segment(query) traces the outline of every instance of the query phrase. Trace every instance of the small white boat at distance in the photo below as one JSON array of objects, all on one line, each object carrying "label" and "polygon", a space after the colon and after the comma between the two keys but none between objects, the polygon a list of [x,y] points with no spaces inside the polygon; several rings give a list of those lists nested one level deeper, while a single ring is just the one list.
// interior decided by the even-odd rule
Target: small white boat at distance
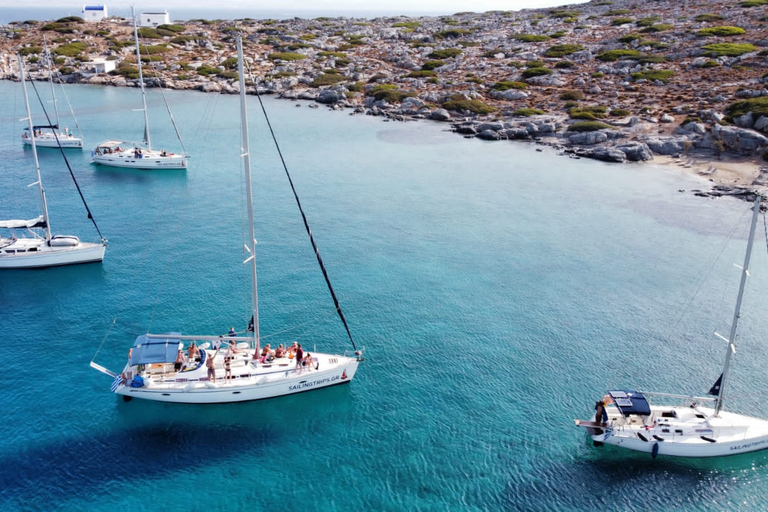
[{"label": "small white boat at distance", "polygon": [[89,243],[80,241],[78,237],[70,235],[52,235],[45,192],[42,183],[34,133],[26,88],[26,84],[21,56],[19,56],[20,77],[23,86],[27,117],[31,132],[31,144],[36,172],[37,181],[29,186],[38,186],[43,213],[36,218],[28,220],[0,220],[0,229],[8,230],[9,235],[0,235],[0,269],[13,269],[36,268],[85,263],[102,261],[105,253],[106,241],[102,236],[102,243]]},{"label": "small white boat at distance", "polygon": [[[83,138],[72,133],[66,126],[64,130],[59,129],[61,124],[53,80],[53,75],[51,65],[52,58],[48,49],[47,44],[45,44],[45,55],[47,63],[48,75],[55,115],[56,124],[50,125],[36,125],[32,127],[25,127],[21,137],[24,144],[28,145],[32,145],[32,139],[29,134],[31,128],[35,136],[35,143],[37,147],[59,148],[70,149],[81,149],[83,146]],[[77,123],[70,105],[70,111],[77,126]]]},{"label": "small white boat at distance", "polygon": [[243,263],[249,266],[251,290],[251,320],[242,337],[232,329],[225,335],[183,335],[179,333],[145,334],[139,336],[128,353],[128,359],[119,375],[92,361],[90,366],[113,377],[112,390],[127,401],[133,398],[174,403],[201,404],[242,402],[285,396],[347,383],[354,379],[359,363],[363,358],[362,351],[357,349],[316,247],[302,210],[302,217],[340,318],[352,343],[354,352],[341,354],[319,353],[306,347],[302,356],[294,352],[260,348],[257,283],[256,274],[254,219],[243,59],[242,40],[237,36],[242,134],[242,153],[245,181],[248,238],[244,245],[249,255]]},{"label": "small white boat at distance", "polygon": [[158,169],[186,169],[188,164],[188,156],[183,153],[176,153],[153,149],[151,144],[146,96],[135,11],[133,13],[133,22],[139,80],[143,104],[144,122],[144,133],[142,142],[109,139],[99,143],[92,151],[92,162],[104,166],[147,170]]},{"label": "small white boat at distance", "polygon": [[[650,453],[654,458],[659,455],[678,457],[720,457],[751,452],[768,448],[768,420],[731,412],[724,411],[725,391],[729,374],[731,358],[736,351],[736,332],[746,280],[749,274],[749,265],[760,207],[760,196],[756,195],[749,238],[731,330],[728,338],[720,336],[727,343],[724,367],[721,375],[709,391],[709,396],[695,396],[628,390],[611,390],[595,406],[595,415],[588,420],[575,420],[577,426],[584,427],[596,446],[610,445],[635,451]],[[650,403],[654,400],[662,403]]]}]

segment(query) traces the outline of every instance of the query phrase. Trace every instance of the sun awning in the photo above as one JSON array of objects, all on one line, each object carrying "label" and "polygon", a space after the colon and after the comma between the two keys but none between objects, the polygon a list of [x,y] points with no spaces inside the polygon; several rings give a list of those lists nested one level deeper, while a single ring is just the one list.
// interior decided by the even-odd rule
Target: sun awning
[{"label": "sun awning", "polygon": [[174,336],[180,336],[180,333],[167,333],[168,338],[150,338],[146,335],[142,335],[137,338],[131,352],[130,365],[176,362],[177,353],[181,346],[181,341]]},{"label": "sun awning", "polygon": [[[34,130],[47,129],[59,129],[58,125],[34,125],[33,128]],[[27,131],[30,129],[27,127],[23,129]]]},{"label": "sun awning", "polygon": [[10,229],[27,228],[44,228],[46,224],[43,216],[42,215],[34,219],[28,220],[0,220],[0,228]]},{"label": "sun awning", "polygon": [[632,414],[643,415],[650,415],[651,413],[650,406],[646,398],[639,392],[628,390],[615,390],[613,391],[609,391],[609,395],[613,398],[614,403],[624,416],[627,416]]}]

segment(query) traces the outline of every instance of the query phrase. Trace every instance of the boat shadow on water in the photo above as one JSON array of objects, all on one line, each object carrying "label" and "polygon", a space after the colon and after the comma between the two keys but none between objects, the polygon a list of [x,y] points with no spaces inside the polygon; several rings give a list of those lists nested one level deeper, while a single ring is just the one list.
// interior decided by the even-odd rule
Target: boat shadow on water
[{"label": "boat shadow on water", "polygon": [[[499,498],[506,508],[534,510],[545,498],[554,510],[661,510],[728,509],[746,494],[745,488],[760,484],[754,477],[768,466],[768,450],[722,458],[652,458],[649,454],[628,452],[620,448],[605,446],[598,449],[592,447],[590,442],[589,453],[570,461],[548,459],[548,462],[533,462],[525,478],[514,478],[506,485]],[[618,503],[615,497],[622,497]]]},{"label": "boat shadow on water", "polygon": [[337,386],[312,392],[314,400],[308,401],[299,396],[290,396],[275,400],[216,405],[185,405],[136,400],[127,403],[117,399],[113,417],[105,419],[106,424],[115,425],[107,432],[95,432],[82,420],[82,435],[65,437],[53,443],[26,449],[17,449],[0,456],[0,509],[9,510],[22,503],[36,510],[35,504],[63,504],[71,496],[98,495],[111,483],[127,484],[168,477],[181,471],[192,471],[236,460],[242,463],[244,457],[269,457],[276,447],[290,444],[297,435],[324,428],[325,422],[316,420],[332,415],[335,421],[349,422],[355,408],[349,386]]}]

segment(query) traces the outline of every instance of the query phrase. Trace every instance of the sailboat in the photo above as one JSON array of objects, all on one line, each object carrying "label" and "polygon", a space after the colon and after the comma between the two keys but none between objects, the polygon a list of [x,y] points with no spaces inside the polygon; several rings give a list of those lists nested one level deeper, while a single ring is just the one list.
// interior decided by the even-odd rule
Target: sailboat
[{"label": "sailboat", "polygon": [[34,132],[21,54],[18,58],[21,82],[23,87],[32,150],[38,180],[30,186],[37,186],[40,194],[42,214],[36,218],[28,220],[0,220],[0,228],[10,231],[10,236],[0,236],[0,269],[36,268],[103,261],[107,241],[102,237],[102,243],[82,243],[78,237],[70,235],[52,235],[45,193],[42,183],[36,145],[36,137]]},{"label": "sailboat", "polygon": [[59,147],[67,149],[75,148],[79,149],[83,147],[83,138],[75,135],[66,127],[62,132],[60,129],[60,119],[53,80],[53,75],[51,65],[52,58],[44,38],[45,54],[47,64],[48,76],[54,108],[56,124],[50,125],[35,125],[30,128],[26,127],[21,137],[24,144],[28,145],[32,145],[32,138],[29,131],[33,131],[35,138],[35,143],[37,147],[50,147],[55,148]]},{"label": "sailboat", "polygon": [[143,77],[142,65],[135,10],[133,9],[133,23],[139,80],[143,104],[144,122],[144,133],[143,142],[110,139],[100,142],[92,151],[92,162],[97,164],[114,167],[141,169],[187,169],[188,156],[184,154],[176,154],[162,150],[152,149],[149,126],[149,122],[145,88]]},{"label": "sailboat", "polygon": [[[628,390],[610,390],[595,406],[595,415],[589,420],[575,420],[577,426],[584,427],[596,446],[605,444],[636,451],[650,453],[654,458],[659,455],[678,457],[719,457],[747,453],[768,448],[768,420],[730,412],[724,410],[726,384],[728,380],[732,355],[736,353],[736,334],[744,290],[749,271],[749,265],[760,207],[761,196],[757,194],[754,203],[752,221],[736,304],[729,337],[719,336],[727,343],[723,372],[709,391],[709,396],[695,396]],[[667,403],[674,401],[677,405],[663,405],[651,404],[654,398]]]},{"label": "sailboat", "polygon": [[254,220],[242,42],[238,35],[237,43],[242,133],[242,149],[249,237],[245,244],[249,257],[243,262],[249,265],[251,284],[251,319],[243,337],[233,329],[222,335],[184,335],[180,333],[144,334],[138,336],[128,355],[128,360],[119,375],[92,361],[90,366],[113,377],[111,390],[126,400],[133,398],[176,403],[199,404],[241,402],[285,396],[351,382],[363,357],[362,351],[356,348],[348,327],[302,211],[308,233],[335,304],[336,310],[344,325],[354,350],[351,354],[307,353],[302,350],[271,351],[269,345],[260,350],[257,282],[256,275]]}]

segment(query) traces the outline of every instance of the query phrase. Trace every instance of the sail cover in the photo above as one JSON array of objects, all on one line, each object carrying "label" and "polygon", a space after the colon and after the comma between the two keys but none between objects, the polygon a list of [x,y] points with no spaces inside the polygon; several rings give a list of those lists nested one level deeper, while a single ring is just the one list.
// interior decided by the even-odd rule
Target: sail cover
[{"label": "sail cover", "polygon": [[0,228],[10,229],[31,228],[44,228],[46,224],[43,216],[41,215],[35,219],[27,220],[6,220],[4,221],[0,220]]},{"label": "sail cover", "polygon": [[632,414],[643,415],[651,415],[650,405],[648,403],[646,398],[639,392],[628,390],[615,390],[613,391],[609,391],[610,396],[612,397],[616,406],[623,415],[628,416]]},{"label": "sail cover", "polygon": [[142,335],[137,338],[131,352],[130,363],[132,366],[141,364],[162,363],[175,362],[181,342],[178,338],[173,338],[181,333],[168,333],[168,338],[150,338],[146,335]]}]

